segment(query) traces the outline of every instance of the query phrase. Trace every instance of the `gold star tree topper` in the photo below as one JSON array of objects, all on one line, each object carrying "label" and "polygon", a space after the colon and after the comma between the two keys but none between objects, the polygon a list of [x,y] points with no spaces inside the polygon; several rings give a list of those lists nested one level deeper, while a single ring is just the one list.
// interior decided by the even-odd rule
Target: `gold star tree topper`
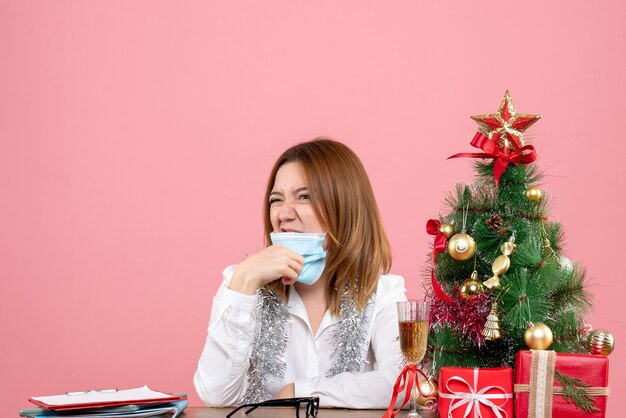
[{"label": "gold star tree topper", "polygon": [[501,150],[505,150],[514,151],[524,146],[523,132],[540,119],[542,115],[524,114],[517,113],[510,97],[509,91],[507,90],[497,112],[492,114],[471,116],[472,119],[477,122],[488,137],[496,142]]}]

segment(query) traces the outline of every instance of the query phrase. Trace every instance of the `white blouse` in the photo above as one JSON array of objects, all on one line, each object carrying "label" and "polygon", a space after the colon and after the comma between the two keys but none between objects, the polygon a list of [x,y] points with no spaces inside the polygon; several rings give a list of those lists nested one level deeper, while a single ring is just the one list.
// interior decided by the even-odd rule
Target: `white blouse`
[{"label": "white blouse", "polygon": [[[285,328],[289,340],[284,357],[286,365],[285,377],[282,381],[268,383],[268,389],[274,397],[287,383],[294,383],[296,397],[307,396],[319,396],[321,407],[376,408],[387,408],[391,397],[395,381],[401,369],[402,359],[399,345],[396,302],[406,300],[404,282],[401,276],[388,274],[380,276],[375,294],[371,298],[370,310],[365,339],[369,343],[365,361],[359,374],[342,373],[330,378],[324,377],[332,362],[331,354],[335,346],[332,334],[338,320],[327,310],[315,336],[312,332],[304,305],[294,286],[290,286],[287,308],[290,314],[290,319]],[[209,406],[230,406],[240,401],[247,389],[247,373],[256,324],[255,311],[258,296],[242,294],[227,288],[236,266],[230,266],[223,271],[223,282],[213,300],[207,338],[194,378],[194,386],[201,399]]]}]

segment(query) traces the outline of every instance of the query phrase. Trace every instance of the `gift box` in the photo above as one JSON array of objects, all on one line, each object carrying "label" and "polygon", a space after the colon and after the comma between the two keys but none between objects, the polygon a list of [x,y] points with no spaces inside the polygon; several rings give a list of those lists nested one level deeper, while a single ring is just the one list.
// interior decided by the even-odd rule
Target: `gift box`
[{"label": "gift box", "polygon": [[444,367],[440,369],[438,402],[439,406],[439,416],[451,418],[480,416],[484,418],[495,417],[499,418],[506,417],[513,417],[513,372],[511,368],[469,368]]},{"label": "gift box", "polygon": [[[590,418],[605,417],[607,397],[609,393],[608,384],[608,358],[601,355],[557,353],[553,351],[539,350],[526,350],[517,352],[515,374],[515,407],[516,417],[521,418],[531,417],[536,418],[558,418],[562,417],[573,418]],[[577,379],[586,386],[574,385],[586,395],[588,406],[595,408],[595,412],[584,411],[571,400],[566,399],[563,395],[564,383],[571,388],[571,378]],[[569,382],[564,380],[563,375]]]}]

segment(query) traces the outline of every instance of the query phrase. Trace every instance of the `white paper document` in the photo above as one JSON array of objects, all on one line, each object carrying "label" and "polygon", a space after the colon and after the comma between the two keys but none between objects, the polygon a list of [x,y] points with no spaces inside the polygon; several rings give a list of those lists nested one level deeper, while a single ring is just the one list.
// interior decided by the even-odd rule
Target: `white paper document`
[{"label": "white paper document", "polygon": [[178,397],[170,394],[154,391],[145,386],[139,388],[119,390],[102,390],[104,391],[95,390],[80,392],[69,392],[69,394],[31,397],[33,400],[38,401],[50,406],[59,407],[70,405],[96,404],[109,403],[133,403],[133,401],[165,400],[172,399],[178,399]]}]

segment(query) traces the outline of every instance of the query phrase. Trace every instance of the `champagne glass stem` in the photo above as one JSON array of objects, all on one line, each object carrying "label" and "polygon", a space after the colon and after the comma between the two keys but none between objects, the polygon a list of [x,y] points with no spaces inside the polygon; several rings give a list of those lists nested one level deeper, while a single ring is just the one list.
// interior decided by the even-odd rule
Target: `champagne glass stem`
[{"label": "champagne glass stem", "polygon": [[409,402],[409,411],[407,415],[407,417],[419,417],[419,416],[416,410],[417,390],[418,381],[415,381],[413,386],[411,390],[411,394]]}]

